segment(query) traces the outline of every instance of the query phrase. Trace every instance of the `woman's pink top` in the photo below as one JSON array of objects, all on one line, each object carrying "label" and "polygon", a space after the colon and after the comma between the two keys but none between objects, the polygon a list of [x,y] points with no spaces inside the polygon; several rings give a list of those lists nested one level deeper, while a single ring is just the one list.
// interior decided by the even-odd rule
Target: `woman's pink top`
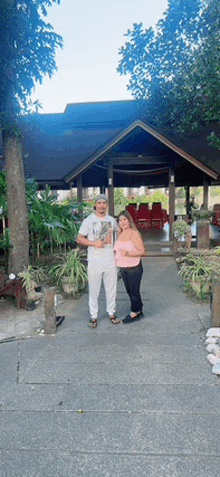
[{"label": "woman's pink top", "polygon": [[114,251],[117,253],[115,254],[116,266],[119,267],[123,268],[130,267],[134,267],[138,265],[140,261],[140,257],[133,257],[125,256],[123,257],[120,252],[120,249],[125,250],[129,252],[137,251],[132,241],[131,240],[125,241],[116,240],[114,248]]}]

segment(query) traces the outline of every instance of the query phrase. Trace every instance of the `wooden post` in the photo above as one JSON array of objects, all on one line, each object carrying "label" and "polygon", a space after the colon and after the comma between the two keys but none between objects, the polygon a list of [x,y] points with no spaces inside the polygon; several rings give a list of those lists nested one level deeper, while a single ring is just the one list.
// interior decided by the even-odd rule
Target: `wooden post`
[{"label": "wooden post", "polygon": [[82,202],[82,176],[80,175],[78,176],[77,177],[77,200],[78,202]]},{"label": "wooden post", "polygon": [[169,169],[169,228],[170,226],[169,235],[169,239],[172,240],[172,226],[174,221],[175,209],[175,176],[174,171],[173,169]]},{"label": "wooden post", "polygon": [[48,334],[52,334],[56,333],[57,328],[56,323],[56,315],[54,299],[55,295],[55,287],[51,287],[51,288],[46,289],[45,294],[44,304],[45,320],[45,332]]},{"label": "wooden post", "polygon": [[186,210],[186,214],[188,214],[188,206],[190,198],[190,190],[189,185],[186,185],[185,188],[185,194]]},{"label": "wooden post", "polygon": [[205,181],[203,181],[203,210],[208,210],[208,183]]},{"label": "wooden post", "polygon": [[212,326],[217,327],[219,327],[220,325],[220,283],[212,283],[211,286],[211,318]]},{"label": "wooden post", "polygon": [[113,166],[112,164],[108,164],[108,211],[110,216],[114,217],[114,183],[113,170]]},{"label": "wooden post", "polygon": [[73,203],[73,195],[72,188],[73,182],[70,182],[70,195],[71,203]]}]

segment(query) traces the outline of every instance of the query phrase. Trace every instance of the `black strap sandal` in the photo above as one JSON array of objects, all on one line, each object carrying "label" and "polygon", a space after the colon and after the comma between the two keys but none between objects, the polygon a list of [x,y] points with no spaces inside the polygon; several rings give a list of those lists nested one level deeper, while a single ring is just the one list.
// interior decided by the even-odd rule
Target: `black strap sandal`
[{"label": "black strap sandal", "polygon": [[93,328],[97,327],[97,321],[98,320],[94,319],[91,318],[88,325],[89,327]]},{"label": "black strap sandal", "polygon": [[110,321],[114,324],[119,324],[120,322],[120,320],[116,317],[115,313],[114,315],[109,315],[109,317]]}]

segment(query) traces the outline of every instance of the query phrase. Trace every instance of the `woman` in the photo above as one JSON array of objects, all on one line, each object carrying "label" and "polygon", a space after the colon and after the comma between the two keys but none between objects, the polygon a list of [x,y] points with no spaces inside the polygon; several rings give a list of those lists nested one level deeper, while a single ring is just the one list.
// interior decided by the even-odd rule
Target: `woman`
[{"label": "woman", "polygon": [[116,266],[120,268],[122,278],[131,303],[131,311],[122,322],[125,324],[130,323],[141,318],[143,315],[142,309],[143,305],[140,293],[140,287],[143,269],[140,257],[145,255],[145,250],[141,236],[136,227],[131,216],[128,211],[124,210],[118,216],[119,225],[118,238],[115,243],[114,249],[115,251]]}]

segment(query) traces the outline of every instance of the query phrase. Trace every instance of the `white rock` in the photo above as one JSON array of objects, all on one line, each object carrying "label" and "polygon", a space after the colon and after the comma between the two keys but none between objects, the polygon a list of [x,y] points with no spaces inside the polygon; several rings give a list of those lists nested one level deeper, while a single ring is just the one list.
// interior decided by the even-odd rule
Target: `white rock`
[{"label": "white rock", "polygon": [[212,353],[216,355],[216,356],[220,355],[220,349],[218,345],[213,343],[209,344],[208,344],[206,348],[206,350],[210,353]]},{"label": "white rock", "polygon": [[214,328],[210,328],[207,332],[206,336],[208,337],[213,336],[211,337],[217,336],[215,337],[220,337],[220,327],[212,327]]},{"label": "white rock", "polygon": [[216,356],[212,354],[208,354],[207,357],[207,358],[210,363],[210,364],[214,365],[214,364],[219,362],[220,364],[220,358],[219,358]]},{"label": "white rock", "polygon": [[206,345],[213,343],[217,343],[218,338],[216,337],[208,337],[205,342],[205,344],[208,344]]},{"label": "white rock", "polygon": [[216,362],[213,367],[212,370],[213,373],[217,375],[220,375],[220,362]]}]

